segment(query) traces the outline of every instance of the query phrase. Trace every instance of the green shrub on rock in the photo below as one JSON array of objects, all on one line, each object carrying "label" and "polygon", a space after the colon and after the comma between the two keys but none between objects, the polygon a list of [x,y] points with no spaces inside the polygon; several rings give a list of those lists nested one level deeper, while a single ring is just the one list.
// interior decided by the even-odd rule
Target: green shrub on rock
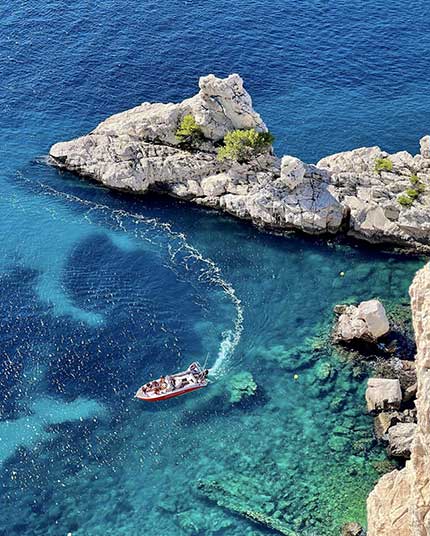
[{"label": "green shrub on rock", "polygon": [[269,132],[258,132],[254,129],[247,130],[235,130],[227,133],[224,138],[224,145],[218,149],[218,159],[223,160],[228,159],[237,161],[240,163],[244,163],[269,150],[274,140],[274,136]]},{"label": "green shrub on rock", "polygon": [[397,201],[398,199],[399,204],[405,207],[409,207],[413,205],[414,200],[409,197],[409,196],[405,194],[401,194],[398,198]]},{"label": "green shrub on rock", "polygon": [[375,172],[379,173],[383,171],[391,172],[393,169],[393,163],[387,158],[377,158],[375,162]]},{"label": "green shrub on rock", "polygon": [[200,127],[196,122],[192,114],[188,114],[183,117],[179,126],[176,132],[176,138],[183,146],[193,147],[198,146],[202,142],[204,138],[203,133]]},{"label": "green shrub on rock", "polygon": [[417,190],[413,188],[410,188],[405,191],[406,195],[410,197],[413,200],[417,199],[420,194],[421,193]]},{"label": "green shrub on rock", "polygon": [[420,194],[424,192],[425,190],[425,186],[418,176],[416,174],[412,174],[410,178],[410,181],[415,190]]}]

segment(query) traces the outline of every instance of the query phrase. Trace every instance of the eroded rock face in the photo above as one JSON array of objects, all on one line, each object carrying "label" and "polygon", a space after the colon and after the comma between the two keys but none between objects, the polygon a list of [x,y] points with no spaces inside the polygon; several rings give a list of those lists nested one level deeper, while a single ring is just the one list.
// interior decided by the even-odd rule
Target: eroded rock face
[{"label": "eroded rock face", "polygon": [[[233,74],[223,79],[210,75],[200,78],[198,94],[177,104],[147,103],[109,117],[89,134],[68,142],[58,143],[51,148],[50,155],[55,165],[91,178],[110,187],[140,193],[150,190],[160,191],[204,205],[223,210],[237,217],[248,219],[259,226],[279,230],[298,230],[311,234],[344,233],[372,242],[384,242],[423,249],[430,246],[430,171],[429,144],[426,137],[421,140],[421,154],[414,157],[405,152],[389,155],[377,147],[359,149],[326,157],[315,166],[307,164],[292,156],[285,156],[280,160],[270,154],[263,155],[246,164],[218,161],[215,146],[230,130],[255,128],[258,132],[267,130],[262,118],[253,108],[251,98],[244,88],[240,75]],[[192,151],[182,149],[175,133],[183,117],[191,113],[205,136],[205,141]],[[400,206],[397,197],[412,184],[411,180],[416,174],[425,187],[411,207]],[[388,158],[392,161],[392,171],[375,172],[376,159]]]},{"label": "eroded rock face", "polygon": [[358,307],[352,305],[344,308],[342,313],[339,318],[333,335],[336,342],[350,342],[354,340],[362,340],[370,342],[374,342],[383,335],[387,334],[390,328],[384,307],[380,301],[374,299],[367,301],[361,302]]},{"label": "eroded rock face", "polygon": [[416,362],[417,366],[417,424],[411,448],[411,459],[406,462],[406,467],[400,471],[396,470],[383,476],[369,496],[367,501],[368,517],[368,536],[430,536],[430,376],[430,265],[427,266],[418,272],[410,289],[412,304],[413,320],[417,346]]}]

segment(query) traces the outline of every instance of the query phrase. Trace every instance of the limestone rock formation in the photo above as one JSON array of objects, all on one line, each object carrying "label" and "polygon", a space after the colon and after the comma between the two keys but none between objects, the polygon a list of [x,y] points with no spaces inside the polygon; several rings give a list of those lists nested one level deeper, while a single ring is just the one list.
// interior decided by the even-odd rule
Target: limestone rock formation
[{"label": "limestone rock formation", "polygon": [[[430,250],[430,171],[429,144],[426,136],[421,141],[421,154],[414,157],[405,152],[389,155],[377,147],[359,149],[326,157],[316,165],[307,164],[292,156],[284,156],[281,161],[269,152],[245,164],[230,161],[220,162],[217,158],[217,147],[227,132],[237,129],[268,130],[259,114],[253,109],[251,97],[246,91],[239,75],[233,74],[224,79],[210,75],[200,78],[198,94],[179,103],[144,103],[132,109],[116,114],[102,122],[89,134],[68,142],[57,143],[50,150],[51,161],[57,166],[96,180],[110,187],[140,193],[150,190],[165,193],[227,212],[237,217],[248,219],[260,227],[285,231],[298,230],[311,234],[344,233],[372,242],[386,242],[398,245]],[[184,148],[176,136],[176,131],[182,119],[191,113],[205,138],[196,149]],[[416,191],[409,207],[399,204],[399,195],[413,187]],[[389,160],[390,164],[380,171],[375,171],[379,159]]]},{"label": "limestone rock formation", "polygon": [[369,412],[380,411],[390,409],[399,409],[402,399],[402,394],[399,380],[395,379],[375,378],[369,378],[366,391],[366,396],[367,408]]},{"label": "limestone rock formation", "polygon": [[362,340],[370,342],[374,342],[382,336],[388,333],[390,326],[383,306],[380,301],[375,299],[367,301],[361,302],[358,307],[354,306],[345,307],[337,322],[333,336],[336,342],[350,342],[354,340]]},{"label": "limestone rock formation", "polygon": [[411,459],[406,462],[406,467],[400,471],[396,470],[383,476],[369,496],[367,501],[368,517],[368,536],[429,536],[430,532],[430,377],[430,265],[426,265],[416,276],[410,290],[412,301],[413,321],[417,345],[417,354],[416,358],[418,387],[416,403],[417,409],[417,424],[411,450]]}]

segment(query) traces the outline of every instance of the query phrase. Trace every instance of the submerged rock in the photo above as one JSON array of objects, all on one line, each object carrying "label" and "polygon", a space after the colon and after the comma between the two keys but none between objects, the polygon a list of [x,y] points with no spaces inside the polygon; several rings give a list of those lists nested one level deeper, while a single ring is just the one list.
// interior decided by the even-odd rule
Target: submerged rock
[{"label": "submerged rock", "polygon": [[402,401],[402,394],[399,380],[395,379],[375,378],[370,378],[367,385],[366,396],[367,408],[369,412],[391,409],[399,409]]},{"label": "submerged rock", "polygon": [[375,299],[367,301],[361,302],[358,307],[352,305],[344,308],[337,322],[333,335],[335,342],[350,342],[356,340],[361,340],[369,342],[374,342],[381,337],[389,332],[390,327],[384,307],[380,301]]},{"label": "submerged rock", "polygon": [[254,380],[252,374],[246,371],[244,371],[234,375],[229,379],[229,383],[228,390],[230,394],[230,403],[237,403],[244,399],[254,395],[257,389],[257,385]]},{"label": "submerged rock", "polygon": [[[50,151],[51,160],[55,165],[101,182],[110,187],[142,194],[148,191],[162,192],[207,206],[223,210],[237,217],[247,219],[259,226],[283,231],[298,230],[311,234],[344,233],[371,242],[381,242],[423,249],[430,248],[430,197],[429,193],[430,163],[426,138],[421,139],[421,154],[414,157],[405,152],[389,155],[377,147],[359,149],[326,157],[316,165],[307,164],[292,156],[284,156],[281,161],[269,151],[242,164],[231,160],[219,162],[216,148],[227,133],[237,129],[254,129],[263,133],[267,129],[259,114],[253,109],[251,97],[244,88],[240,75],[233,74],[223,79],[210,75],[200,78],[198,94],[179,103],[145,103],[106,119],[87,135],[70,141],[55,144]],[[188,115],[192,115],[201,135],[198,143],[187,148],[175,135],[182,120]],[[399,203],[400,195],[412,188],[416,190],[405,204]]]}]

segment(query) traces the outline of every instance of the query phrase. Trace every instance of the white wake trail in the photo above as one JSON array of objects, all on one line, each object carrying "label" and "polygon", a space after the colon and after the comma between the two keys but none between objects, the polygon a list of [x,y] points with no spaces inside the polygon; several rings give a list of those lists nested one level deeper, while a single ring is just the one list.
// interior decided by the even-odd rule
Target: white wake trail
[{"label": "white wake trail", "polygon": [[[204,269],[200,269],[197,279],[202,282],[206,281],[221,288],[235,308],[235,317],[232,328],[225,331],[222,338],[215,361],[210,369],[210,373],[213,378],[218,378],[227,371],[230,360],[241,338],[243,327],[243,308],[233,286],[223,278],[221,270],[212,259],[204,257],[195,247],[188,243],[185,234],[174,231],[169,223],[161,222],[155,218],[151,218],[135,213],[120,209],[114,209],[106,205],[83,199],[75,195],[59,191],[44,183],[38,182],[37,186],[41,187],[40,193],[52,197],[58,197],[88,208],[83,216],[89,223],[103,227],[105,222],[99,223],[91,217],[92,213],[111,216],[115,222],[111,230],[120,230],[127,234],[131,233],[136,237],[154,245],[158,245],[153,234],[159,233],[169,238],[167,249],[172,270],[179,264],[188,271],[192,270],[194,263],[200,263],[204,265]],[[128,228],[126,218],[130,218],[137,227],[132,230]],[[35,183],[19,173],[20,178],[34,187]]]}]

